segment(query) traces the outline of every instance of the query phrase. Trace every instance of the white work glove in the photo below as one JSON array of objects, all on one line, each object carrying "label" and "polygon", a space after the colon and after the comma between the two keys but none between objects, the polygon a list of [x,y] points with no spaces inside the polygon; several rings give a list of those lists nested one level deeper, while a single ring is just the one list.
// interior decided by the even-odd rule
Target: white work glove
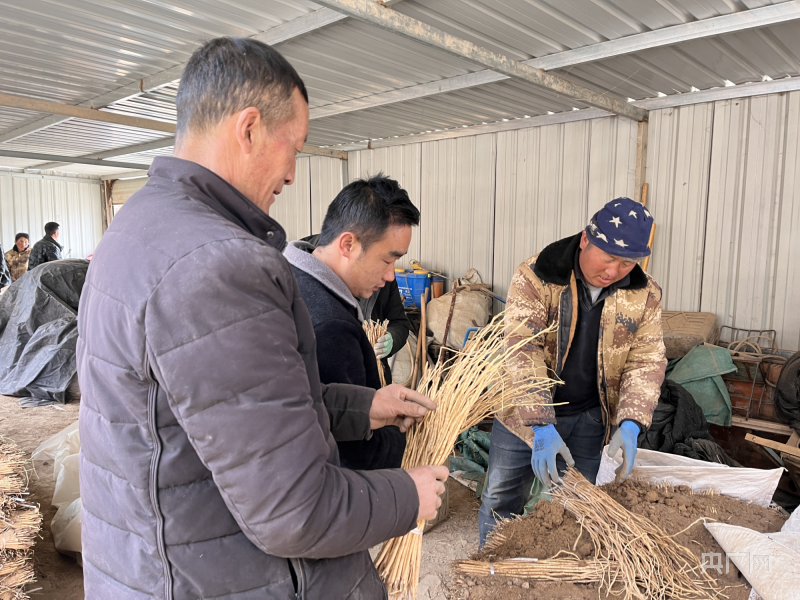
[{"label": "white work glove", "polygon": [[393,339],[391,333],[387,332],[377,340],[374,346],[374,351],[378,359],[382,359],[387,357],[391,352],[393,345]]}]

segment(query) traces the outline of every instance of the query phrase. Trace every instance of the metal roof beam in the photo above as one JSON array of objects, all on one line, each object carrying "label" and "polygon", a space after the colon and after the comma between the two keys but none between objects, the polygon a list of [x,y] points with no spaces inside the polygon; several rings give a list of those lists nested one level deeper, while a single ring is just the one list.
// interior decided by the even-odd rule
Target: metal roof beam
[{"label": "metal roof beam", "polygon": [[148,169],[149,166],[135,163],[117,162],[76,157],[70,157],[55,155],[13,151],[0,148],[0,156],[25,159],[47,161],[59,161],[65,164],[83,164],[110,167],[129,169]]},{"label": "metal roof beam", "polygon": [[0,106],[4,106],[19,109],[65,116],[69,118],[76,118],[118,124],[138,128],[171,133],[175,133],[175,124],[156,120],[101,111],[96,109],[14,96],[6,94],[0,94]]},{"label": "metal roof beam", "polygon": [[[20,109],[62,115],[73,118],[119,124],[138,128],[165,132],[175,134],[176,124],[125,115],[76,106],[0,94],[0,106],[7,106]],[[174,137],[99,153],[105,157],[117,156],[174,145]],[[308,145],[304,145],[303,153],[347,160],[346,152]],[[83,157],[63,157],[71,161],[65,164],[80,163],[74,159],[90,160],[97,160],[98,153],[94,153]],[[139,148],[133,152],[130,148]],[[59,160],[57,159],[42,159],[46,160]]]},{"label": "metal roof beam", "polygon": [[[787,22],[800,18],[800,0],[793,0],[787,2],[646,32],[524,61],[529,66],[546,70],[564,68],[673,44]],[[311,118],[316,119],[463,89],[510,79],[507,75],[489,70],[485,70],[361,98],[311,109]]]},{"label": "metal roof beam", "polygon": [[[164,139],[131,145],[110,150],[80,156],[79,158],[94,159],[103,159],[132,154],[174,146],[175,137],[169,137]],[[28,168],[38,170],[52,170],[64,165],[73,164],[70,162],[51,162]],[[68,160],[75,160],[71,158]]]},{"label": "metal roof beam", "polygon": [[442,50],[484,66],[492,70],[533,84],[585,103],[637,121],[643,120],[646,116],[646,111],[630,104],[623,99],[599,93],[593,90],[577,85],[561,77],[513,60],[507,56],[478,46],[468,41],[451,35],[441,30],[369,0],[317,0],[318,3],[363,21]]},{"label": "metal roof beam", "polygon": [[[273,45],[295,39],[346,19],[346,15],[327,8],[323,8],[292,20],[254,36],[254,39]],[[179,79],[186,65],[180,64],[153,75],[118,88],[80,104],[78,106],[93,108],[101,108],[117,102],[169,84]],[[50,116],[0,133],[0,144],[49,127],[66,120],[60,116]],[[387,5],[401,1],[399,0],[388,0]]]},{"label": "metal roof beam", "polygon": [[677,94],[638,101],[635,104],[648,110],[655,110],[723,100],[744,98],[755,96],[800,91],[800,77],[794,77],[777,80],[746,84],[687,93]]}]

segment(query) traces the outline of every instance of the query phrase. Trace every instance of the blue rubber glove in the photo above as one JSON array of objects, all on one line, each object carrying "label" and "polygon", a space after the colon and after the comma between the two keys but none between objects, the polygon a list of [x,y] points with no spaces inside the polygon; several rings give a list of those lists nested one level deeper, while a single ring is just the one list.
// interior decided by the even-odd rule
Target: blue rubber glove
[{"label": "blue rubber glove", "polygon": [[616,482],[619,483],[626,480],[633,469],[635,458],[637,451],[637,442],[640,431],[640,427],[635,421],[629,420],[625,420],[619,426],[612,438],[607,451],[608,456],[613,458],[621,447],[623,451],[623,463],[616,471]]},{"label": "blue rubber glove", "polygon": [[391,334],[387,332],[377,340],[373,348],[377,358],[380,359],[386,358],[391,352],[393,345],[393,338]]},{"label": "blue rubber glove", "polygon": [[531,462],[534,473],[544,486],[548,489],[552,486],[552,482],[561,483],[556,464],[556,455],[561,454],[566,463],[571,467],[575,464],[569,450],[553,424],[532,427],[534,433],[533,450]]}]

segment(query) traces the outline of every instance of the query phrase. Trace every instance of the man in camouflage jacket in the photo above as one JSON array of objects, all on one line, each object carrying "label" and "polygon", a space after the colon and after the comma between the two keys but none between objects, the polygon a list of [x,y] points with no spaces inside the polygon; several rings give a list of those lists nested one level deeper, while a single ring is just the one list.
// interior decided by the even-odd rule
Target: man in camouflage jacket
[{"label": "man in camouflage jacket", "polygon": [[509,359],[509,368],[533,362],[542,376],[556,377],[558,386],[535,393],[537,402],[531,406],[511,405],[501,412],[493,428],[487,481],[480,513],[481,546],[496,523],[496,514],[507,518],[522,511],[535,474],[545,487],[572,464],[589,480],[595,482],[603,445],[610,441],[610,453],[623,449],[624,463],[617,475],[622,481],[631,471],[638,438],[650,425],[667,365],[661,325],[661,288],[636,262],[649,254],[648,242],[653,219],[644,206],[624,197],[609,202],[592,219],[584,232],[556,242],[518,266],[510,285],[506,309],[509,346],[518,342],[519,325],[542,335]]}]

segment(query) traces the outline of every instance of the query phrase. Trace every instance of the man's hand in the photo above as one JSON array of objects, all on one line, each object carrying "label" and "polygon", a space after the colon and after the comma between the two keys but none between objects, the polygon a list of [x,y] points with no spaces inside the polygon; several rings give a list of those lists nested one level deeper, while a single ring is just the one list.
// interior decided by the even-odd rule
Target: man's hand
[{"label": "man's hand", "polygon": [[445,482],[449,474],[448,468],[444,466],[422,466],[409,469],[406,471],[415,483],[419,499],[419,506],[418,519],[431,520],[435,518],[438,510],[442,503],[441,495],[445,492]]},{"label": "man's hand", "polygon": [[607,452],[608,456],[613,458],[622,446],[623,452],[623,463],[616,470],[616,482],[619,483],[626,480],[632,471],[637,451],[637,442],[640,431],[639,425],[634,420],[625,420],[620,425],[610,441]]},{"label": "man's hand", "polygon": [[370,411],[370,428],[374,430],[389,425],[398,426],[402,432],[406,432],[415,422],[419,422],[428,411],[436,410],[437,404],[419,393],[396,384],[392,384],[376,391]]},{"label": "man's hand", "polygon": [[386,358],[390,354],[393,347],[393,338],[391,333],[387,332],[377,340],[373,348],[377,358],[380,359]]},{"label": "man's hand", "polygon": [[556,455],[560,454],[570,468],[575,464],[570,451],[553,425],[549,425],[533,426],[534,435],[532,459],[531,461],[533,470],[536,476],[548,490],[552,486],[552,482],[561,483],[556,464]]}]

